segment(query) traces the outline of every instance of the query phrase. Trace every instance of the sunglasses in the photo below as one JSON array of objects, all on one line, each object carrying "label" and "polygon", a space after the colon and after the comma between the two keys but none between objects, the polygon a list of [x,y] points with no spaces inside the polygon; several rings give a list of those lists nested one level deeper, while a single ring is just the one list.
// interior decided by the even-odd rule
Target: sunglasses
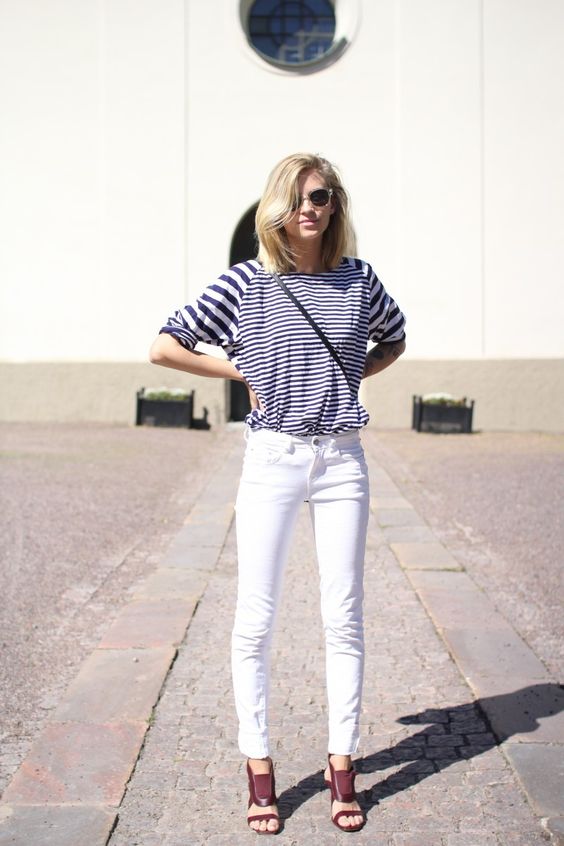
[{"label": "sunglasses", "polygon": [[292,206],[292,210],[295,211],[302,207],[301,206],[306,198],[312,206],[320,208],[327,206],[333,194],[333,189],[319,188],[311,191],[305,195],[297,199]]}]

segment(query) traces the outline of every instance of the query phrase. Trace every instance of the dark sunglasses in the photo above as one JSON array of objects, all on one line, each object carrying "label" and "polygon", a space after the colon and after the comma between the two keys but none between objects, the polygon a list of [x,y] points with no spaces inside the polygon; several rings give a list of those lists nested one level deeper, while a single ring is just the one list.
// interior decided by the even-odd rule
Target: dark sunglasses
[{"label": "dark sunglasses", "polygon": [[333,194],[333,189],[319,188],[311,191],[307,194],[297,199],[292,206],[292,210],[295,211],[301,207],[306,198],[313,207],[325,207],[329,202]]}]

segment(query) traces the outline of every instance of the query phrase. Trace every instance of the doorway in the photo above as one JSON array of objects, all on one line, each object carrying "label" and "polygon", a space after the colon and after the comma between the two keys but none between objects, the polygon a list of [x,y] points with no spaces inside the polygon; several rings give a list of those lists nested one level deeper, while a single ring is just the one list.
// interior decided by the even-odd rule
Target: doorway
[{"label": "doorway", "polygon": [[[255,217],[258,203],[254,203],[239,221],[233,235],[230,251],[230,266],[247,260],[256,258],[257,250],[257,243],[255,231]],[[242,382],[228,380],[227,419],[231,421],[242,421],[250,411],[250,406],[247,389]]]}]

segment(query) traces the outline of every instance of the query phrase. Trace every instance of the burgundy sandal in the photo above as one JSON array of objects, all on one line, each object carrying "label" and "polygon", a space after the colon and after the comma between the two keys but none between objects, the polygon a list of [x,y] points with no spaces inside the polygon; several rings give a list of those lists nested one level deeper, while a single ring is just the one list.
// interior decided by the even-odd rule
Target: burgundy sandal
[{"label": "burgundy sandal", "polygon": [[[271,772],[263,774],[254,774],[250,767],[249,761],[247,759],[247,771],[249,786],[249,798],[248,807],[254,804],[260,807],[266,807],[277,804],[275,792],[275,780],[272,760],[268,758]],[[272,820],[280,821],[278,814],[269,811],[269,813],[247,816],[247,824],[253,821]],[[277,834],[280,830],[280,824],[276,831],[250,829],[258,834],[268,834],[272,835]]]},{"label": "burgundy sandal", "polygon": [[[331,789],[331,804],[335,801],[346,803],[351,803],[357,801],[354,785],[356,774],[352,766],[348,771],[342,770],[335,770],[331,762],[329,754],[328,758],[331,780],[325,779],[325,783]],[[331,816],[332,823],[340,830],[346,832],[355,832],[360,830],[366,823],[366,818],[363,810],[342,810]],[[353,816],[362,816],[362,822],[356,825],[346,826],[339,825],[339,819],[343,817],[350,817]]]}]

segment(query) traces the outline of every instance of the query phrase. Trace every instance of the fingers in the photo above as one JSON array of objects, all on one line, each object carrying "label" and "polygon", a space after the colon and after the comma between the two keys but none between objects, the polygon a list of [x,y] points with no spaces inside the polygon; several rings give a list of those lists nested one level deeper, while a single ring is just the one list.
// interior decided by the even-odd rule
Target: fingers
[{"label": "fingers", "polygon": [[251,405],[251,409],[257,409],[264,410],[255,392],[250,385],[246,383],[248,391],[250,403]]}]

